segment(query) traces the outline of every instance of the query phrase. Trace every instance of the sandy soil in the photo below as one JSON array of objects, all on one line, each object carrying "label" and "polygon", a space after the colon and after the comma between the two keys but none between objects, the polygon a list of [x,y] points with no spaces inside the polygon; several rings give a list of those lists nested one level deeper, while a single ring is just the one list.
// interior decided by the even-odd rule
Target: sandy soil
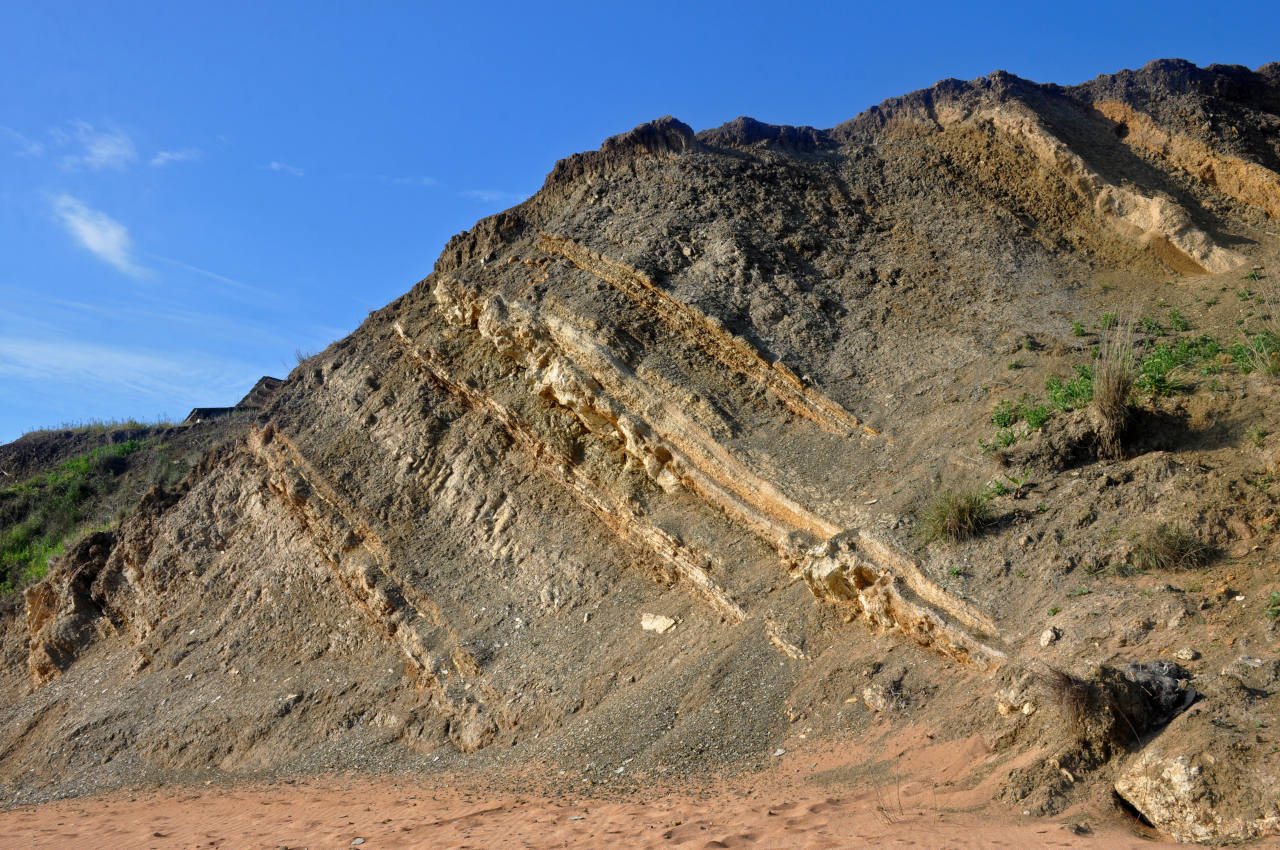
[{"label": "sandy soil", "polygon": [[590,798],[570,795],[526,795],[465,790],[438,779],[429,782],[390,778],[335,777],[265,785],[227,788],[207,787],[123,793],[0,811],[0,847],[97,848],[390,848],[669,848],[804,848],[915,847],[929,848],[1026,847],[1140,848],[1154,843],[1117,815],[1035,819],[984,807],[960,808],[968,795],[940,795],[936,787],[918,780],[844,791],[811,783],[755,782],[754,786],[685,789]]}]

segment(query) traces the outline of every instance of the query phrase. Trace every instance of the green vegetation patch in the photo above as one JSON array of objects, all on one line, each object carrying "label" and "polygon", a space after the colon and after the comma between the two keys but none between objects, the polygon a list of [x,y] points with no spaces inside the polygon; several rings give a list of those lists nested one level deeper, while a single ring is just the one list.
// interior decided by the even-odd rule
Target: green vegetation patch
[{"label": "green vegetation patch", "polygon": [[46,474],[38,475],[0,491],[0,568],[0,594],[9,595],[42,578],[47,571],[49,559],[62,553],[64,545],[84,529],[84,510],[90,501],[115,489],[118,477],[128,466],[127,458],[147,445],[144,441],[128,440],[121,443],[99,447],[85,454],[66,461]]},{"label": "green vegetation patch", "polygon": [[1056,376],[1049,378],[1045,386],[1046,397],[1053,408],[1066,412],[1087,406],[1093,397],[1093,372],[1089,365],[1078,365],[1075,375],[1065,380]]}]

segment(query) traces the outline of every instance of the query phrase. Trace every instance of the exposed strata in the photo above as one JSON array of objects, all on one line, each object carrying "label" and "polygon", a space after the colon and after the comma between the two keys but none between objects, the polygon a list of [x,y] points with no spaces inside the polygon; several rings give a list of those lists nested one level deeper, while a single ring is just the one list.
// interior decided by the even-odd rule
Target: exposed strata
[{"label": "exposed strata", "polygon": [[[0,720],[0,780],[15,788],[52,787],[87,772],[109,786],[113,759],[143,771],[340,767],[401,752],[561,765],[607,780],[619,767],[661,773],[753,763],[796,723],[871,739],[871,720],[843,712],[870,692],[882,714],[915,693],[912,717],[994,742],[984,768],[1032,778],[1057,804],[1111,783],[1160,830],[1197,841],[1272,830],[1267,800],[1227,788],[1247,769],[1275,776],[1258,754],[1215,761],[1207,797],[1174,752],[1198,735],[1218,752],[1244,753],[1248,741],[1187,714],[1130,756],[1114,748],[1061,758],[1063,723],[1022,672],[1036,659],[1069,667],[1098,653],[1147,652],[1154,625],[1107,632],[1110,615],[1152,624],[1185,618],[1184,591],[1166,588],[1074,622],[1078,636],[1040,622],[1078,588],[1083,545],[1126,517],[1103,494],[1174,505],[1190,463],[1152,457],[1046,482],[1036,501],[1011,505],[991,538],[958,548],[919,546],[905,516],[946,480],[993,475],[974,447],[1012,364],[1074,345],[1069,322],[1090,312],[1089,281],[1231,271],[1262,257],[1279,187],[1267,140],[1280,96],[1278,69],[1194,69],[1163,62],[1131,76],[1064,90],[1000,74],[968,83],[949,80],[830,129],[775,127],[744,118],[701,133],[666,117],[557,164],[539,195],[451,240],[429,278],[289,376],[246,397],[264,408],[176,487],[152,491],[130,517],[72,550],[0,625],[5,662]],[[1233,691],[1207,674],[1196,685],[1208,700],[1261,712],[1264,681]],[[1196,112],[1230,115],[1239,144],[1194,129]],[[1219,817],[1187,801],[1211,798],[1238,811]],[[1089,594],[1102,610],[1117,594]]]}]

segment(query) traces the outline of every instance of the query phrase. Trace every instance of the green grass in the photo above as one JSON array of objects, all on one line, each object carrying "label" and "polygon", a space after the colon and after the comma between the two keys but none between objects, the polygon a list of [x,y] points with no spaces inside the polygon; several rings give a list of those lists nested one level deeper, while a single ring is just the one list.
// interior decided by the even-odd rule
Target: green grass
[{"label": "green grass", "polygon": [[127,458],[144,447],[144,443],[136,439],[99,447],[85,454],[66,461],[46,474],[38,475],[0,491],[0,568],[0,595],[8,595],[42,578],[47,571],[49,558],[62,554],[64,546],[84,530],[84,509],[91,500],[114,489],[116,479],[128,466]]},{"label": "green grass", "polygon": [[1077,366],[1075,376],[1065,380],[1055,376],[1046,381],[1045,390],[1048,401],[1052,407],[1065,412],[1084,407],[1093,399],[1093,371],[1088,365]]},{"label": "green grass", "polygon": [[1210,336],[1204,335],[1194,339],[1186,339],[1158,344],[1140,361],[1135,384],[1136,388],[1153,396],[1167,396],[1185,390],[1188,385],[1177,371],[1211,361],[1223,351],[1222,346]]},{"label": "green grass", "polygon": [[1254,372],[1270,378],[1280,377],[1280,333],[1273,330],[1265,330],[1247,337],[1244,341],[1235,344],[1229,349],[1229,353],[1241,372],[1246,374]]},{"label": "green grass", "polygon": [[1085,329],[1082,323],[1078,321],[1072,321],[1072,334],[1076,337],[1083,337],[1086,333]]},{"label": "green grass", "polygon": [[1272,591],[1269,597],[1264,610],[1267,616],[1273,620],[1280,619],[1280,591]]}]

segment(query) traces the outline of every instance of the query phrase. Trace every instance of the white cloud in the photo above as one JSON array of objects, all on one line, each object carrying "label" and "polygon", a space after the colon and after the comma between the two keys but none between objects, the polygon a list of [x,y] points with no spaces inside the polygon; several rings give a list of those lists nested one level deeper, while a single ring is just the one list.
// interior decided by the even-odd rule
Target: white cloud
[{"label": "white cloud", "polygon": [[488,189],[474,189],[464,191],[460,194],[466,197],[488,203],[518,203],[526,199],[528,195]]},{"label": "white cloud", "polygon": [[21,133],[8,127],[0,126],[0,133],[13,142],[18,148],[16,155],[20,156],[35,157],[41,156],[44,152],[44,146]]},{"label": "white cloud", "polygon": [[92,209],[71,195],[63,194],[53,198],[53,208],[70,234],[85,248],[126,275],[137,278],[144,278],[150,274],[149,270],[140,266],[134,259],[132,242],[127,227],[103,213]]},{"label": "white cloud", "polygon": [[81,148],[78,153],[65,155],[62,159],[63,167],[69,170],[90,170],[123,169],[137,160],[137,153],[131,137],[121,131],[99,131],[86,122],[74,122],[71,133],[60,130],[53,131],[52,135],[60,145],[76,144]]},{"label": "white cloud", "polygon": [[187,148],[181,150],[157,152],[150,162],[152,167],[160,167],[172,163],[200,161],[204,152],[197,148]]},{"label": "white cloud", "polygon": [[289,174],[300,178],[304,176],[303,170],[291,165],[277,161],[273,161],[267,166],[270,170]]}]

